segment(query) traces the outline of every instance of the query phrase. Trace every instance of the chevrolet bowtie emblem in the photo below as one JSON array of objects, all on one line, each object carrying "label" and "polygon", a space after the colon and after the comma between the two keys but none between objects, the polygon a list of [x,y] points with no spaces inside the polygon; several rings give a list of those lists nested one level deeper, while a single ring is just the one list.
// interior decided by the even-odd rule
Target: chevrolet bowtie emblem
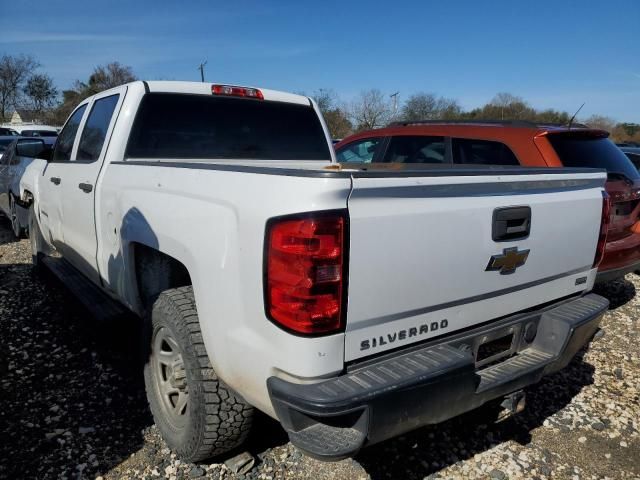
[{"label": "chevrolet bowtie emblem", "polygon": [[517,268],[525,264],[529,254],[529,250],[518,251],[518,247],[504,248],[503,253],[495,255],[491,257],[485,271],[500,271],[500,274],[509,274],[514,273]]}]

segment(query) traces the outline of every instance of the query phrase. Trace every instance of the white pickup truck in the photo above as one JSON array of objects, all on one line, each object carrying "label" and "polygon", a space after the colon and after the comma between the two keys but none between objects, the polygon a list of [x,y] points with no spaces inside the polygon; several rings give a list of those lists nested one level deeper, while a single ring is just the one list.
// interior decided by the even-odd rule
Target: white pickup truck
[{"label": "white pickup truck", "polygon": [[293,444],[313,457],[334,461],[354,454],[361,448],[429,423],[436,423],[500,398],[515,410],[522,406],[522,388],[565,366],[595,335],[608,302],[591,291],[606,235],[607,201],[603,188],[606,173],[592,170],[507,168],[492,166],[337,164],[325,124],[314,102],[306,97],[263,89],[202,83],[138,81],[101,93],[82,102],[67,121],[52,152],[31,164],[22,179],[21,201],[30,205],[30,234],[35,264],[48,266],[103,317],[109,318],[125,307],[144,320],[147,348],[145,378],[149,402],[157,425],[169,445],[185,459],[194,461],[221,454],[239,445],[248,434],[254,407],[281,421]]}]

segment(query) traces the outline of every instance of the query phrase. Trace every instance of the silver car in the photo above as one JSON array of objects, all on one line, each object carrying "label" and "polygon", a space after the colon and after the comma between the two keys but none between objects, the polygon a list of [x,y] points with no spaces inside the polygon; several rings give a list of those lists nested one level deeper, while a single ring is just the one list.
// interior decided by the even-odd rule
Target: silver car
[{"label": "silver car", "polygon": [[[27,230],[28,224],[28,210],[21,205],[19,187],[20,179],[28,165],[44,150],[51,147],[55,141],[54,137],[32,138],[20,138],[13,137],[10,143],[3,145],[5,147],[0,156],[0,210],[10,219],[13,232],[17,238],[21,238]],[[0,137],[0,144],[7,138]]]}]

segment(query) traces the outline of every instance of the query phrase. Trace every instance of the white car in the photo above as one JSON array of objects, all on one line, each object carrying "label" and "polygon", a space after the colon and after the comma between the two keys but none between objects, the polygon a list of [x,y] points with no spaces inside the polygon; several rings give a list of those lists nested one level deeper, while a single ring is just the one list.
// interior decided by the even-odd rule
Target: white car
[{"label": "white car", "polygon": [[[20,189],[20,182],[23,174],[35,157],[53,144],[52,138],[39,138],[9,137],[14,139],[6,148],[0,156],[0,209],[10,220],[14,235],[18,238],[22,237],[28,226],[28,204],[23,201]],[[4,137],[0,137],[0,146],[1,148]]]},{"label": "white car", "polygon": [[573,169],[539,169],[415,164],[342,166],[336,163],[331,141],[316,104],[307,97],[258,88],[206,83],[138,81],[94,95],[78,105],[62,129],[50,160],[35,160],[23,176],[21,196],[31,203],[30,236],[35,264],[49,267],[105,320],[123,307],[141,317],[147,332],[145,378],[149,402],[157,425],[168,444],[185,459],[195,461],[224,453],[240,445],[247,436],[255,408],[279,420],[295,446],[315,458],[334,460],[355,454],[360,448],[429,423],[437,423],[494,399],[505,398],[512,411],[521,409],[524,387],[565,366],[595,334],[608,301],[590,293],[606,238],[607,200],[603,193],[605,172]]},{"label": "white car", "polygon": [[60,129],[57,127],[47,125],[33,124],[26,124],[22,125],[12,125],[11,128],[15,131],[22,136],[33,136],[52,137],[56,137]]}]

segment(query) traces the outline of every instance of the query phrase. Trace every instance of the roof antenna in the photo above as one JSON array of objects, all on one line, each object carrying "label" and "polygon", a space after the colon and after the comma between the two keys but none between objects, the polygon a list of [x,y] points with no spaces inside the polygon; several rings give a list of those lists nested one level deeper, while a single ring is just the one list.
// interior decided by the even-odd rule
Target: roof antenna
[{"label": "roof antenna", "polygon": [[578,114],[584,106],[586,102],[584,102],[571,118],[569,122],[568,123],[568,130],[570,130],[573,122]]},{"label": "roof antenna", "polygon": [[201,82],[204,82],[204,65],[205,67],[208,61],[206,59],[204,62],[199,64],[198,69],[200,72],[201,78]]}]

